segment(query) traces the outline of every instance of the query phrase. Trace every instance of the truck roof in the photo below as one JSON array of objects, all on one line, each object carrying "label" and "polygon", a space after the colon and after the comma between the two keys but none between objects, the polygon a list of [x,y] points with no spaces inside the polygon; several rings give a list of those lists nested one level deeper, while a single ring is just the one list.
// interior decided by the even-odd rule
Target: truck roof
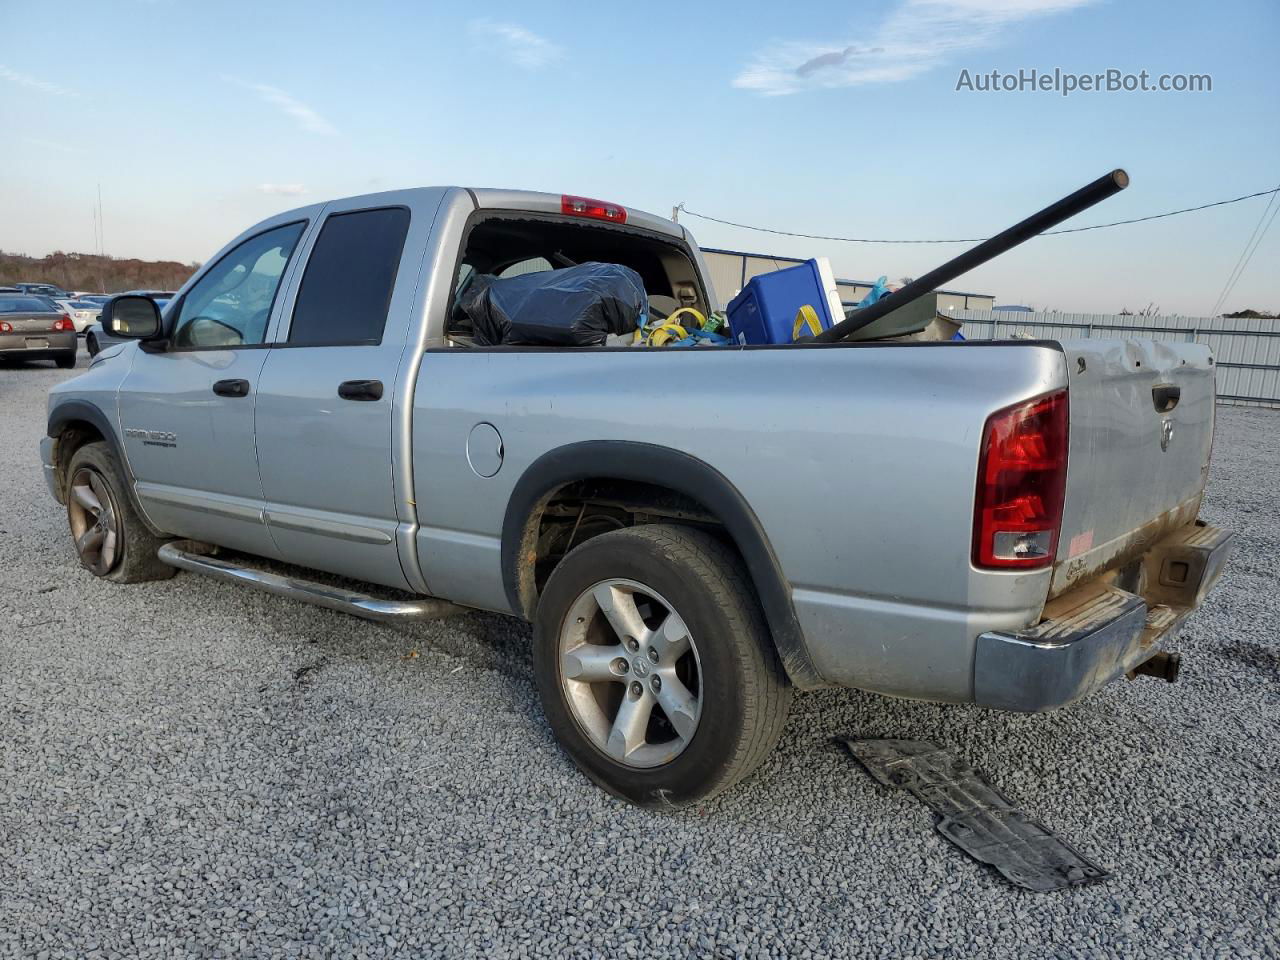
[{"label": "truck roof", "polygon": [[[545,192],[500,188],[453,186],[418,187],[331,199],[344,201],[353,200],[369,201],[370,205],[394,203],[412,193],[457,190],[464,190],[470,194],[479,209],[506,210],[561,214],[566,197],[587,199],[575,194],[555,194]],[[613,207],[619,207],[626,211],[626,224],[664,234],[678,240],[693,241],[680,224],[640,209],[609,201],[595,201]],[[291,214],[313,209],[316,204],[290,211]]]}]

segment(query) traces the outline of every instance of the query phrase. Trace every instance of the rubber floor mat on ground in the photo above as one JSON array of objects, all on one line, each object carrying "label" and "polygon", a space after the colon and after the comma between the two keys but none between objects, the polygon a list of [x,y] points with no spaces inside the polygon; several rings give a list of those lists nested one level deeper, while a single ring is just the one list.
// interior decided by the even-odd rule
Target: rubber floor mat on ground
[{"label": "rubber floor mat on ground", "polygon": [[845,739],[841,740],[875,779],[886,785],[908,790],[942,818],[935,824],[939,832],[977,860],[992,865],[1011,882],[1039,893],[1106,879],[1111,872],[1085,856],[1043,824],[1025,815],[978,771],[931,742],[889,739]]}]

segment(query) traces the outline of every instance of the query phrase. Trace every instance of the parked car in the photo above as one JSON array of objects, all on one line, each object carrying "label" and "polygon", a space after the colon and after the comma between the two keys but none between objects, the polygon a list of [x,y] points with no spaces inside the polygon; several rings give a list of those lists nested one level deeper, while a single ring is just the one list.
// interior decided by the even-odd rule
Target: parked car
[{"label": "parked car", "polygon": [[54,301],[58,307],[71,317],[77,333],[83,334],[90,325],[97,321],[101,313],[102,304],[87,299],[63,299]]},{"label": "parked car", "polygon": [[[440,617],[470,607],[533,620],[533,669],[548,721],[570,757],[598,784],[641,805],[686,805],[728,788],[763,761],[782,730],[794,689],[839,684],[901,697],[1028,711],[1053,709],[1129,672],[1169,672],[1161,648],[1219,577],[1231,536],[1197,520],[1212,442],[1215,394],[1211,352],[1201,344],[1128,340],[833,344],[655,349],[480,345],[455,288],[460,277],[520,274],[531,264],[607,262],[632,268],[655,303],[686,303],[705,314],[718,307],[699,249],[682,225],[623,206],[538,193],[449,187],[399,191],[304,207],[263,221],[231,242],[187,282],[164,313],[148,297],[115,297],[102,322],[130,343],[51,391],[42,458],[50,493],[64,504],[79,560],[92,575],[121,583],[166,577],[181,568],[377,619]],[[353,589],[261,568],[255,555],[362,581]],[[417,596],[389,599],[380,587]]]},{"label": "parked car", "polygon": [[[94,320],[85,329],[86,348],[91,358],[95,357],[104,349],[110,346],[124,342],[127,338],[117,336],[104,329],[103,324]],[[173,291],[147,291],[137,290],[114,296],[144,296],[152,299],[162,310],[175,295]],[[108,303],[115,298],[107,298]]]},{"label": "parked car", "polygon": [[53,359],[59,368],[71,368],[75,366],[78,346],[75,328],[71,318],[45,298],[20,294],[0,294],[0,359]]},{"label": "parked car", "polygon": [[48,297],[53,300],[71,298],[71,293],[56,285],[45,283],[16,283],[12,285],[19,291],[23,293]]}]

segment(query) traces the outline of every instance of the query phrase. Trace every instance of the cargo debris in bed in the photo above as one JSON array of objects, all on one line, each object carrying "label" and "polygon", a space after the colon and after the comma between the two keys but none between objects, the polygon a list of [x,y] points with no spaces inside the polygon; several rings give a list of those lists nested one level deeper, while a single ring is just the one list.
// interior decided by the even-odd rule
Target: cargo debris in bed
[{"label": "cargo debris in bed", "polygon": [[634,270],[644,285],[649,318],[663,318],[683,307],[694,307],[706,315],[712,307],[690,253],[674,240],[636,227],[555,217],[488,211],[478,214],[468,229],[456,275],[447,331],[451,341],[466,345],[476,344],[476,329],[463,304],[465,294],[478,277],[489,276],[504,279],[592,263],[617,264]]}]

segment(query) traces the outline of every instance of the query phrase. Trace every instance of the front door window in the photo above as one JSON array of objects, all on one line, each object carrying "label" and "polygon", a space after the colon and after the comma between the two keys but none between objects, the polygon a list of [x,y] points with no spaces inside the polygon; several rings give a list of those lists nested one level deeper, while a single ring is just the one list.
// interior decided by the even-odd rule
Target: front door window
[{"label": "front door window", "polygon": [[183,296],[171,340],[175,348],[204,349],[259,345],[264,343],[272,307],[286,267],[305,225],[301,222],[283,225],[250,238],[229,252]]}]

